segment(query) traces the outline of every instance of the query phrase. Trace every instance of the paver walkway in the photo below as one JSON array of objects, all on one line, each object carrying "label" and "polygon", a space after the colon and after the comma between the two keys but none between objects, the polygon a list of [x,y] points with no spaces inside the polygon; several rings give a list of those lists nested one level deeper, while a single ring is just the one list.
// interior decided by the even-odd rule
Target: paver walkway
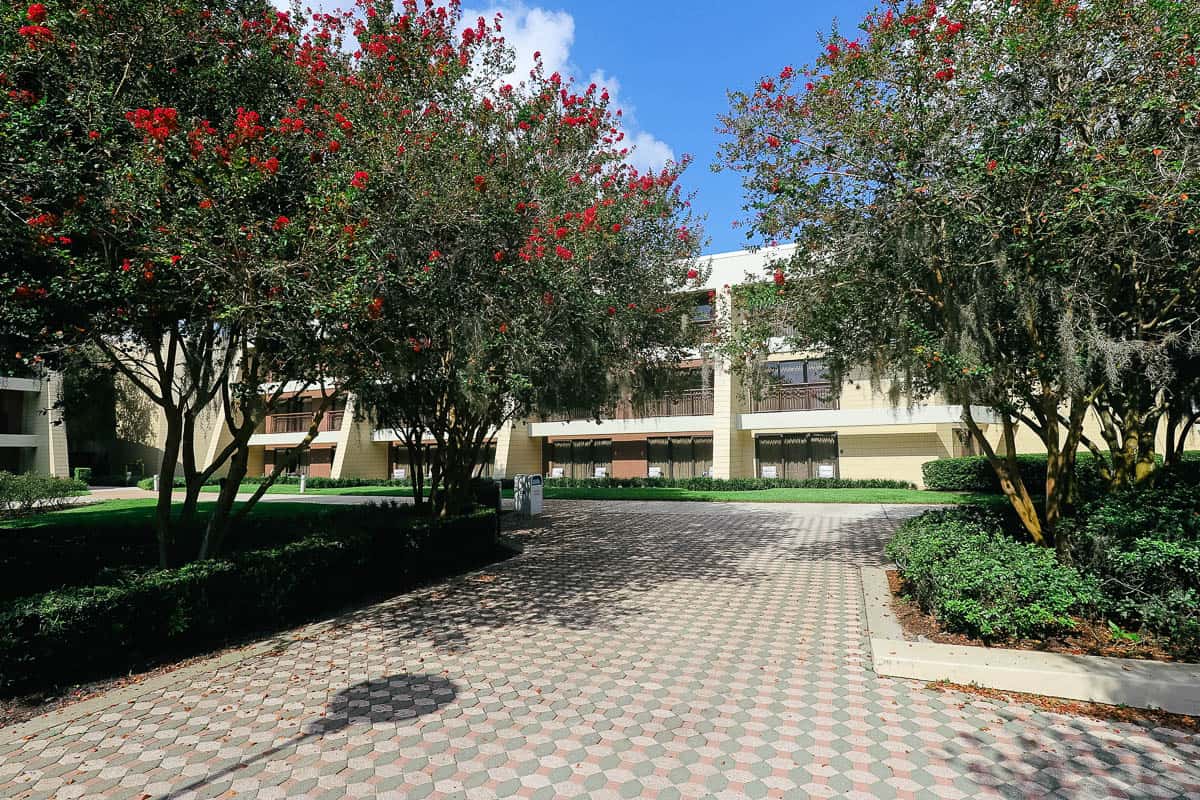
[{"label": "paver walkway", "polygon": [[554,502],[545,523],[530,531],[526,554],[488,571],[366,609],[342,621],[335,631],[146,693],[135,702],[97,711],[23,741],[0,740],[0,795],[27,798],[546,797],[943,797],[1200,797],[1200,738],[1177,732],[1052,714],[873,675],[863,633],[859,565],[880,563],[883,542],[897,520],[915,509],[872,506],[781,506]]}]

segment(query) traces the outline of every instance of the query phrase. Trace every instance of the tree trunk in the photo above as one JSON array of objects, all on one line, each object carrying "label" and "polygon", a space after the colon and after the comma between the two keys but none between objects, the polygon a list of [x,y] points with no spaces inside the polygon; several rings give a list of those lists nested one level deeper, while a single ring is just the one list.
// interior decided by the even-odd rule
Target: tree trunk
[{"label": "tree trunk", "polygon": [[999,456],[986,438],[971,414],[969,405],[964,405],[963,418],[997,475],[1003,493],[1010,502],[1023,526],[1035,543],[1044,546],[1049,544],[1036,506],[1020,473],[1016,458],[1015,435],[1015,424],[1010,414],[1002,414],[1003,434],[1005,452],[1003,457]]},{"label": "tree trunk", "polygon": [[159,473],[159,486],[156,507],[155,522],[160,568],[167,568],[171,565],[174,547],[174,532],[171,519],[172,511],[174,480],[182,437],[182,421],[176,408],[164,408],[166,419],[166,428],[163,452]]},{"label": "tree trunk", "polygon": [[211,558],[219,554],[228,533],[232,509],[242,482],[248,471],[249,447],[243,443],[237,450],[231,459],[228,473],[222,483],[216,506],[209,518],[201,544],[198,556],[200,560]]}]

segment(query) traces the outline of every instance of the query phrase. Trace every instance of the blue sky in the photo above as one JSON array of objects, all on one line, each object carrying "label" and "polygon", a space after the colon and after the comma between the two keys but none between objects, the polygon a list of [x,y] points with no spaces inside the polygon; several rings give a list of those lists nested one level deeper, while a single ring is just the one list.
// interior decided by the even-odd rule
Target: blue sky
[{"label": "blue sky", "polygon": [[710,171],[720,139],[715,132],[717,115],[727,110],[726,90],[753,87],[762,75],[810,62],[818,55],[817,31],[827,31],[836,17],[843,31],[849,34],[876,3],[865,0],[823,3],[772,0],[697,0],[693,2],[664,2],[657,0],[539,0],[534,2],[463,2],[474,15],[499,9],[505,14],[505,34],[525,59],[540,49],[548,66],[576,76],[585,83],[590,80],[616,87],[619,105],[632,112],[632,132],[648,161],[660,159],[668,153],[693,155],[696,161],[685,177],[685,187],[696,190],[695,209],[709,216],[705,230],[711,240],[706,252],[732,251],[747,246],[743,233],[732,229],[731,222],[742,217],[742,195],[739,177],[729,173],[714,174]]}]

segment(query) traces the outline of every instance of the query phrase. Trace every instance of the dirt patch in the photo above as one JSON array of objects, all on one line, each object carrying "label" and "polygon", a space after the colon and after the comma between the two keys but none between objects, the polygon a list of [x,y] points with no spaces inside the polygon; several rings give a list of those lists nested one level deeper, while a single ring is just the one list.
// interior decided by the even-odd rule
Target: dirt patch
[{"label": "dirt patch", "polygon": [[943,692],[959,692],[989,699],[1034,706],[1042,710],[1067,715],[1084,716],[1097,719],[1132,724],[1150,728],[1167,728],[1192,733],[1200,733],[1200,717],[1176,714],[1160,711],[1077,701],[956,684],[945,681],[926,683],[927,688]]},{"label": "dirt patch", "polygon": [[1008,640],[989,644],[981,640],[943,630],[937,619],[921,610],[917,604],[906,597],[904,581],[897,570],[886,570],[892,597],[891,607],[908,639],[923,638],[936,643],[984,647],[997,646],[1002,648],[1076,655],[1089,655],[1171,662],[1183,662],[1161,640],[1141,636],[1136,641],[1116,635],[1106,624],[1079,618],[1075,619],[1076,629],[1072,634],[1060,638]]}]

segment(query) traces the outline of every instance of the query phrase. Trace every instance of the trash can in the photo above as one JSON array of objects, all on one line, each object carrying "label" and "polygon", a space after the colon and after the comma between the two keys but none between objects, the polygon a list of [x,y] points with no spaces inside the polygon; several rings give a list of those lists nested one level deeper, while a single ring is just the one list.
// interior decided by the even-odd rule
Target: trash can
[{"label": "trash can", "polygon": [[543,511],[543,502],[544,494],[543,479],[541,475],[516,475],[514,479],[514,506],[517,514],[524,517],[529,517],[540,515]]}]

